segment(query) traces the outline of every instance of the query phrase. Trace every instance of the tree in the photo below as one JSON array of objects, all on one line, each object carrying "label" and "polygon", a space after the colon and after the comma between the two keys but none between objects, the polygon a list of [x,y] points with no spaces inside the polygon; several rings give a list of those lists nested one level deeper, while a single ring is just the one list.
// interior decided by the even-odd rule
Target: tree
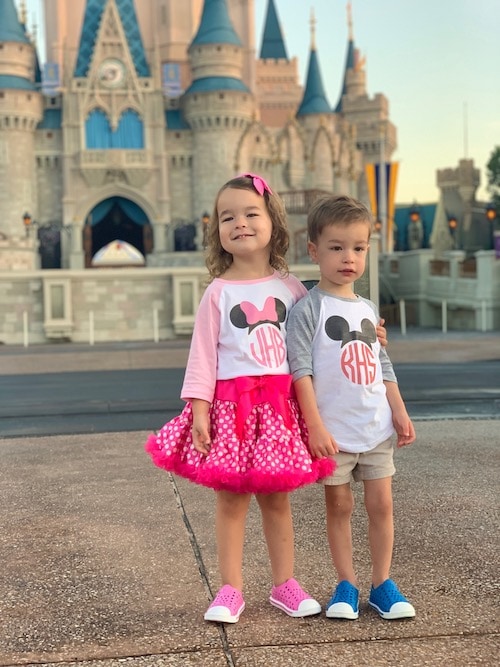
[{"label": "tree", "polygon": [[492,196],[492,200],[497,212],[497,216],[500,215],[500,146],[494,147],[494,149],[486,166],[487,169],[488,189]]}]

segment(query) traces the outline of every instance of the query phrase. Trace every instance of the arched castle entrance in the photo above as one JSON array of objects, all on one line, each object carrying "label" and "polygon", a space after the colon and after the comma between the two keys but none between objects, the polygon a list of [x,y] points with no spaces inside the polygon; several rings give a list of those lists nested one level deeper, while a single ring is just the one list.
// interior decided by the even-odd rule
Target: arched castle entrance
[{"label": "arched castle entrance", "polygon": [[83,232],[83,246],[85,257],[85,267],[90,268],[93,256],[102,248],[113,241],[124,241],[132,245],[144,256],[152,252],[153,248],[153,237],[151,224],[144,210],[134,202],[124,197],[116,196],[103,200],[93,208],[87,217]]}]

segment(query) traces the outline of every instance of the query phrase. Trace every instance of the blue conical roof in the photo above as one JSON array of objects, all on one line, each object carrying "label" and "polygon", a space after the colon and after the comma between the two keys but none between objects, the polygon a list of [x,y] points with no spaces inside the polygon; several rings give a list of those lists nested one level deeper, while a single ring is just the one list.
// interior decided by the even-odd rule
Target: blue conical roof
[{"label": "blue conical roof", "polygon": [[348,42],[345,67],[344,70],[344,74],[342,90],[337,104],[334,110],[337,113],[341,113],[343,109],[342,104],[343,97],[347,91],[347,74],[349,70],[354,68],[355,60],[355,48],[354,41],[351,37]]},{"label": "blue conical roof", "polygon": [[260,59],[284,59],[288,60],[288,57],[279,22],[274,2],[274,0],[269,0],[260,55]]},{"label": "blue conical roof", "polygon": [[24,29],[19,20],[17,12],[14,4],[14,0],[0,0],[0,42],[19,42],[29,44],[30,42],[26,34]]},{"label": "blue conical roof", "polygon": [[318,57],[315,49],[313,47],[310,52],[307,77],[305,90],[302,101],[297,112],[296,117],[309,114],[331,113],[331,109],[326,96],[321,75]]},{"label": "blue conical roof", "polygon": [[[87,0],[83,25],[80,39],[80,43],[75,72],[75,77],[83,77],[87,74],[90,64],[101,19],[107,0]],[[133,0],[115,0],[137,74],[140,78],[150,76],[149,66],[147,62],[137,19]]]},{"label": "blue conical roof", "polygon": [[233,44],[238,46],[242,45],[240,40],[231,23],[226,3],[226,0],[205,0],[200,25],[191,45],[214,44]]}]

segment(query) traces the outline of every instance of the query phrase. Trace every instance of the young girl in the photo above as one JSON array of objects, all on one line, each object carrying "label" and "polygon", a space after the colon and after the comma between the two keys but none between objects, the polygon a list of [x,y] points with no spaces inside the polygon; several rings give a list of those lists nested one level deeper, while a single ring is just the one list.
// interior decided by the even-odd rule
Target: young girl
[{"label": "young girl", "polygon": [[207,265],[212,281],[205,292],[198,309],[181,396],[187,403],[182,413],[149,438],[146,447],[156,465],[216,491],[216,530],[219,569],[223,585],[205,614],[205,620],[232,623],[237,622],[244,608],[242,570],[245,523],[251,495],[255,494],[262,516],[263,528],[270,558],[274,586],[269,601],[294,618],[320,613],[320,604],[308,595],[294,578],[294,536],[288,492],[331,474],[335,465],[329,457],[313,460],[303,440],[306,436],[293,393],[286,352],[286,323],[290,308],[307,292],[299,280],[288,274],[284,257],[289,243],[284,205],[262,177],[246,174],[229,180],[218,193],[208,232],[208,250]]}]

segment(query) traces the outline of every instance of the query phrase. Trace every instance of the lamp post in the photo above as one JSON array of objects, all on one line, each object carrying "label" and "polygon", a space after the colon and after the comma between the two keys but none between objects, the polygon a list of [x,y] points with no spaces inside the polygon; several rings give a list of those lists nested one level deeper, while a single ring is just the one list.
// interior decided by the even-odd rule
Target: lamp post
[{"label": "lamp post", "polygon": [[410,223],[408,229],[408,243],[410,250],[417,250],[423,247],[423,228],[419,206],[415,204],[410,208],[409,215]]},{"label": "lamp post", "polygon": [[452,236],[453,244],[453,249],[456,249],[456,231],[458,226],[458,222],[456,217],[455,216],[451,216],[448,220],[448,224],[451,236]]},{"label": "lamp post", "polygon": [[27,212],[25,212],[22,217],[23,222],[25,231],[26,238],[29,238],[30,234],[30,230],[32,225],[37,223],[33,223],[32,216]]},{"label": "lamp post", "polygon": [[497,217],[497,211],[495,206],[493,203],[489,203],[486,207],[486,217],[491,226],[492,248],[495,250],[496,258],[500,260],[500,230],[497,230],[495,221]]},{"label": "lamp post", "polygon": [[202,244],[204,249],[207,247],[208,243],[208,226],[210,221],[210,217],[209,213],[206,211],[202,214],[201,221],[202,221],[203,237]]}]

